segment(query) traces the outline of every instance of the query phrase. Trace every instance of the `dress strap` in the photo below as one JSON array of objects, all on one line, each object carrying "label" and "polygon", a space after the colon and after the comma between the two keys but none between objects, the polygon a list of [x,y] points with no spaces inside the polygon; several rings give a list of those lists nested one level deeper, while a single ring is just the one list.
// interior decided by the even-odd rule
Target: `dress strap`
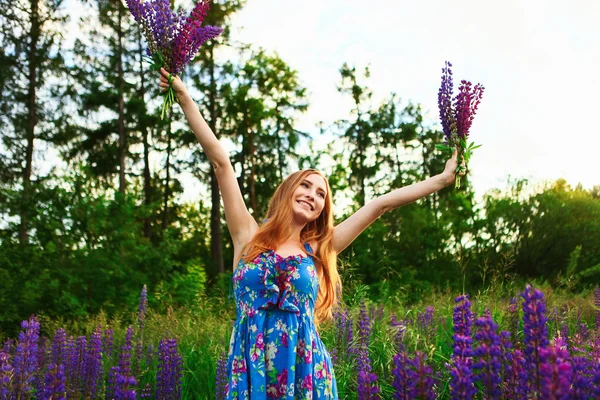
[{"label": "dress strap", "polygon": [[308,254],[309,253],[313,253],[312,246],[311,248],[310,244],[306,243],[305,242],[304,247]]}]

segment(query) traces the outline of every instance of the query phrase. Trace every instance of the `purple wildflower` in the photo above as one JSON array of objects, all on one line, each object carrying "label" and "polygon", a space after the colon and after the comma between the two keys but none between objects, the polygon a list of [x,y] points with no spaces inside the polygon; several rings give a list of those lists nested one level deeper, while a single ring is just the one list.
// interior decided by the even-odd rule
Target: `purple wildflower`
[{"label": "purple wildflower", "polygon": [[484,88],[482,85],[478,84],[472,88],[472,83],[462,79],[459,88],[459,92],[455,99],[455,117],[457,133],[460,138],[467,138],[469,134],[469,131],[483,94]]},{"label": "purple wildflower", "polygon": [[114,333],[112,328],[109,328],[104,331],[103,341],[103,345],[102,350],[104,355],[109,356],[107,357],[112,358],[113,354]]},{"label": "purple wildflower", "polygon": [[571,358],[572,378],[571,398],[576,399],[586,399],[591,398],[592,390],[591,392],[592,384],[591,376],[593,372],[593,362],[586,356],[576,356]]},{"label": "purple wildflower", "polygon": [[526,376],[523,369],[524,359],[520,350],[516,349],[511,352],[512,344],[510,338],[510,332],[503,330],[500,334],[500,346],[502,357],[502,362],[500,375],[502,383],[501,386],[504,398],[511,399],[522,399],[526,398],[527,386]]},{"label": "purple wildflower", "polygon": [[148,383],[147,382],[145,387],[142,391],[140,397],[143,398],[147,398],[149,399],[153,397],[153,391],[151,385]]},{"label": "purple wildflower", "polygon": [[225,392],[227,381],[227,373],[226,369],[227,355],[225,351],[223,350],[220,355],[217,365],[216,382],[216,400],[224,400],[226,397],[226,392]]},{"label": "purple wildflower", "polygon": [[475,388],[473,384],[472,361],[472,345],[471,328],[473,321],[473,316],[471,310],[471,305],[468,295],[461,295],[456,298],[454,302],[458,303],[454,310],[453,320],[454,324],[453,328],[454,332],[453,338],[454,342],[452,358],[452,364],[450,372],[451,376],[450,386],[452,399],[463,399],[468,400],[472,398],[475,393]]},{"label": "purple wildflower", "polygon": [[450,138],[455,125],[454,116],[452,110],[453,85],[452,76],[451,63],[446,60],[445,66],[442,70],[442,82],[438,94],[438,101],[439,113],[444,135],[446,139]]},{"label": "purple wildflower", "polygon": [[182,360],[177,351],[177,343],[176,339],[161,339],[159,346],[159,353],[158,368],[156,382],[156,398],[179,398],[181,392],[182,366]]},{"label": "purple wildflower", "polygon": [[406,325],[405,321],[401,320],[397,320],[396,315],[392,313],[390,321],[390,325],[396,330],[395,338],[395,342],[398,353],[404,349],[403,341],[404,335],[406,331]]},{"label": "purple wildflower", "polygon": [[417,351],[413,358],[408,357],[405,351],[400,351],[394,358],[394,367],[393,372],[394,378],[392,384],[395,390],[394,395],[394,399],[399,400],[408,400],[417,398],[427,400],[437,398],[433,387],[434,381],[431,367],[426,364],[426,356],[422,353]]},{"label": "purple wildflower", "polygon": [[498,399],[501,395],[500,387],[501,379],[500,375],[501,361],[500,337],[497,333],[498,326],[493,320],[489,309],[486,309],[483,317],[478,318],[474,324],[479,328],[475,335],[475,340],[477,341],[477,345],[473,351],[475,362],[472,368],[479,371],[475,373],[475,381],[480,381],[484,388],[484,396],[488,399]]},{"label": "purple wildflower", "polygon": [[98,385],[102,378],[103,369],[102,364],[102,335],[101,326],[98,326],[91,336],[88,346],[83,376],[87,394],[95,399],[98,391]]},{"label": "purple wildflower", "polygon": [[147,300],[147,289],[146,285],[144,285],[141,292],[138,317],[138,322],[140,331],[143,331],[147,308],[148,303]]},{"label": "purple wildflower", "polygon": [[596,287],[594,293],[594,304],[596,309],[595,314],[596,317],[595,322],[595,330],[600,333],[600,287]]},{"label": "purple wildflower", "polygon": [[136,400],[136,392],[135,387],[137,383],[135,377],[117,373],[117,377],[115,395],[116,399],[123,400]]},{"label": "purple wildflower", "polygon": [[368,399],[373,399],[378,398],[379,389],[377,386],[377,375],[372,372],[371,361],[369,355],[369,345],[372,326],[372,322],[368,316],[366,304],[363,299],[361,303],[358,325],[357,362],[358,384],[358,396],[359,400]]},{"label": "purple wildflower", "polygon": [[49,366],[44,378],[44,385],[40,397],[41,400],[66,400],[66,382],[65,369],[63,364],[56,365],[52,363]]},{"label": "purple wildflower", "polygon": [[571,364],[569,362],[569,355],[565,348],[566,346],[564,342],[561,338],[557,338],[554,345],[549,346],[540,350],[545,360],[541,367],[542,384],[541,391],[542,398],[549,399],[565,400],[569,399],[572,374]]},{"label": "purple wildflower", "polygon": [[61,364],[66,365],[66,348],[67,344],[66,342],[67,338],[66,331],[61,328],[56,331],[52,345],[52,363],[55,365]]},{"label": "purple wildflower", "polygon": [[516,297],[512,297],[509,304],[508,308],[509,316],[509,327],[510,335],[515,342],[515,347],[518,348],[520,347],[520,343],[517,339],[518,335],[519,322],[520,316],[519,317],[518,298]]},{"label": "purple wildflower", "polygon": [[8,395],[11,390],[11,384],[13,381],[14,374],[14,370],[10,362],[10,354],[2,350],[0,353],[0,399],[9,399]]},{"label": "purple wildflower", "polygon": [[541,389],[541,375],[540,368],[545,360],[544,355],[540,350],[548,347],[548,333],[545,314],[546,308],[543,293],[537,289],[528,284],[525,290],[521,295],[524,299],[523,305],[524,317],[524,351],[526,362],[526,369],[530,391],[540,394]]},{"label": "purple wildflower", "polygon": [[28,396],[33,389],[32,385],[37,368],[37,355],[39,335],[40,325],[37,317],[33,316],[27,321],[22,321],[21,326],[24,331],[20,332],[14,360],[14,372],[16,380],[15,383],[17,387],[16,392],[17,397],[23,398]]}]

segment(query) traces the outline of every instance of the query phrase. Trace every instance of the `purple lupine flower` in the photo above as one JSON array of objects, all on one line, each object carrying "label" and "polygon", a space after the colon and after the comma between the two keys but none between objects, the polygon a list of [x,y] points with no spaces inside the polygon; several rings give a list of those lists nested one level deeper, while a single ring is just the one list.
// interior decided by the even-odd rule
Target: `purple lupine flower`
[{"label": "purple lupine flower", "polygon": [[403,341],[404,335],[406,331],[406,325],[405,321],[401,320],[397,320],[396,315],[392,313],[390,320],[390,326],[394,328],[396,331],[395,335],[394,335],[397,352],[401,352],[404,348]]},{"label": "purple lupine flower", "polygon": [[419,327],[424,333],[428,341],[432,342],[435,337],[435,331],[436,327],[432,323],[434,319],[434,306],[427,306],[424,313],[420,313],[418,316]]},{"label": "purple lupine flower", "polygon": [[436,144],[436,148],[451,153],[456,149],[458,152],[458,163],[455,187],[460,187],[461,178],[460,173],[466,173],[467,169],[466,163],[469,161],[472,151],[478,147],[467,143],[470,128],[483,94],[484,87],[478,83],[473,89],[471,82],[462,79],[459,88],[459,93],[452,99],[453,87],[451,65],[447,60],[443,71],[441,86],[438,93],[438,105],[440,113],[440,118],[444,134],[444,144]]},{"label": "purple lupine flower", "polygon": [[103,343],[103,348],[102,346],[103,354],[110,358],[114,357],[113,356],[114,333],[113,328],[109,328],[104,330]]},{"label": "purple lupine flower", "polygon": [[358,374],[358,386],[357,391],[359,400],[371,400],[380,399],[379,395],[380,391],[379,387],[376,385],[377,379],[377,375],[369,371],[365,370],[361,370]]},{"label": "purple lupine flower", "polygon": [[[223,32],[222,28],[211,26],[201,26],[210,6],[210,0],[198,0],[189,17],[185,17],[172,11],[169,0],[153,0],[143,3],[139,0],[126,0],[128,7],[131,11],[134,18],[140,25],[148,44],[147,52],[152,59],[152,69],[157,71],[162,67],[174,75],[180,74],[184,68],[193,58],[202,44],[209,40],[214,38]],[[164,111],[174,103],[175,97],[173,89],[170,85],[165,95],[161,117],[164,116]]]},{"label": "purple lupine flower", "polygon": [[427,356],[421,352],[417,351],[412,359],[408,360],[415,370],[417,378],[416,390],[417,398],[425,400],[432,400],[437,398],[434,388],[434,377],[432,368],[427,363]]},{"label": "purple lupine flower", "polygon": [[523,331],[524,329],[524,353],[526,361],[526,371],[528,378],[528,383],[530,391],[539,395],[541,391],[541,380],[540,367],[545,362],[544,355],[540,350],[548,347],[548,332],[545,315],[546,307],[543,294],[540,290],[534,288],[528,284],[525,290],[521,295],[524,300],[523,304],[524,320]]},{"label": "purple lupine flower", "polygon": [[132,353],[133,327],[129,326],[125,337],[125,341],[122,347],[119,358],[119,373],[124,376],[131,375],[131,359]]},{"label": "purple lupine flower", "polygon": [[504,398],[517,400],[526,399],[527,387],[527,383],[526,376],[524,372],[524,359],[520,350],[516,349],[512,351],[512,343],[510,339],[510,332],[503,330],[500,334],[500,347],[502,356],[501,373],[500,371],[502,392],[504,394]]},{"label": "purple lupine flower", "polygon": [[115,398],[119,400],[136,400],[137,397],[135,387],[137,383],[135,377],[121,374],[117,372],[117,381],[115,393]]},{"label": "purple lupine flower", "polygon": [[49,366],[44,378],[44,385],[40,396],[40,400],[66,400],[66,382],[65,369],[63,364],[59,364],[57,365],[52,363]]},{"label": "purple lupine flower", "polygon": [[152,343],[151,343],[147,345],[146,360],[146,365],[149,366],[150,366],[151,363],[155,356],[154,348],[154,344]]},{"label": "purple lupine flower", "polygon": [[40,393],[42,391],[44,384],[44,376],[42,371],[46,368],[48,340],[49,339],[43,336],[39,338],[39,342],[36,357],[36,370],[32,384],[35,389],[36,393]]},{"label": "purple lupine flower", "polygon": [[501,394],[500,386],[501,382],[500,369],[501,371],[501,359],[500,338],[497,332],[498,326],[493,320],[490,311],[486,308],[484,315],[476,320],[475,324],[478,328],[475,337],[477,344],[473,351],[475,361],[472,368],[477,371],[474,378],[475,381],[480,381],[484,388],[484,396],[488,399],[496,399],[500,398]]},{"label": "purple lupine flower", "polygon": [[177,351],[177,343],[176,339],[161,339],[159,346],[159,356],[156,383],[156,399],[174,398],[179,398],[181,392],[182,366],[182,360]]},{"label": "purple lupine flower", "polygon": [[473,316],[471,310],[471,304],[469,300],[469,296],[465,294],[457,297],[455,301],[457,305],[454,309],[453,320],[454,324],[453,331],[454,329],[453,341],[454,339],[453,353],[451,358],[452,364],[450,372],[451,376],[450,386],[452,399],[463,399],[468,400],[472,398],[475,393],[475,388],[473,382],[472,361],[472,345],[471,328],[473,321]]},{"label": "purple lupine flower", "polygon": [[451,64],[450,62],[446,61],[445,66],[442,70],[442,82],[438,94],[438,101],[439,113],[444,135],[446,140],[451,137],[452,132],[455,128],[456,125],[454,119],[454,115],[452,111],[453,86]]},{"label": "purple lupine flower", "polygon": [[27,321],[22,321],[21,326],[24,331],[20,331],[14,359],[14,370],[16,390],[17,397],[23,398],[29,395],[33,388],[32,385],[37,368],[37,355],[39,335],[40,326],[38,318],[33,316]]},{"label": "purple lupine flower", "polygon": [[138,317],[138,326],[139,326],[137,342],[136,347],[136,371],[135,375],[138,375],[142,362],[143,357],[144,337],[143,339],[144,333],[145,321],[147,306],[147,289],[146,285],[144,285],[141,292],[139,308]]},{"label": "purple lupine flower", "polygon": [[106,399],[110,399],[114,398],[117,390],[119,372],[119,368],[118,366],[114,366],[110,368],[107,380],[106,391]]},{"label": "purple lupine flower", "polygon": [[9,355],[12,355],[14,352],[15,347],[15,343],[13,338],[8,338],[4,343],[2,349],[0,350]]},{"label": "purple lupine flower", "polygon": [[66,384],[69,394],[73,393],[72,389],[76,384],[77,379],[79,378],[77,374],[75,361],[76,359],[76,349],[75,340],[73,336],[69,336],[66,340],[65,346],[64,348],[65,372],[67,384]]},{"label": "purple lupine flower", "polygon": [[[334,326],[337,333],[336,338],[336,347],[334,348],[336,355],[336,363],[346,360],[347,355],[352,354],[352,345],[353,337],[352,320],[350,317],[348,308],[340,303],[335,308],[332,312]],[[338,360],[338,353],[342,358],[342,360]]]},{"label": "purple lupine flower", "polygon": [[367,310],[365,301],[363,300],[361,303],[358,324],[358,339],[360,347],[369,348],[370,337],[372,326],[372,322],[367,314]]},{"label": "purple lupine flower", "polygon": [[594,360],[594,368],[592,377],[592,381],[594,385],[593,389],[593,393],[595,397],[596,398],[600,398],[600,361],[596,360]]},{"label": "purple lupine flower", "polygon": [[8,395],[11,391],[11,388],[14,376],[14,369],[10,362],[10,354],[3,349],[0,352],[0,399],[9,399]]},{"label": "purple lupine flower", "polygon": [[594,291],[594,304],[596,309],[595,314],[596,317],[595,322],[595,328],[596,332],[600,332],[600,287],[596,287]]},{"label": "purple lupine flower", "polygon": [[67,339],[66,331],[62,328],[58,328],[56,332],[52,344],[52,363],[55,365],[61,364],[66,365],[67,361],[66,353]]},{"label": "purple lupine flower", "polygon": [[541,392],[542,398],[547,399],[567,400],[569,399],[572,376],[572,369],[569,360],[569,355],[566,350],[566,346],[564,342],[561,338],[557,338],[554,344],[541,349],[540,350],[545,361],[541,367],[541,373],[542,381]]},{"label": "purple lupine flower", "polygon": [[91,398],[96,398],[99,382],[102,378],[103,369],[102,362],[102,330],[101,326],[98,326],[91,336],[88,346],[86,357],[85,367],[83,375],[87,395],[91,396]]},{"label": "purple lupine flower", "polygon": [[393,380],[392,385],[395,390],[393,397],[396,400],[408,400],[416,398],[416,387],[417,379],[416,374],[409,366],[407,351],[402,350],[395,355],[393,359],[394,363],[393,374]]},{"label": "purple lupine flower", "polygon": [[518,338],[519,320],[520,320],[518,304],[518,298],[513,296],[510,300],[508,308],[509,316],[509,329],[510,335],[514,342],[516,348],[520,348],[520,342],[516,339]]},{"label": "purple lupine flower", "polygon": [[144,285],[141,292],[139,308],[138,317],[138,322],[140,331],[143,331],[144,327],[145,320],[148,302],[147,299],[147,289],[146,285]]},{"label": "purple lupine flower", "polygon": [[225,350],[223,350],[220,355],[217,365],[216,382],[216,400],[225,400],[226,396],[225,388],[227,383],[227,373],[226,369],[227,357]]},{"label": "purple lupine flower", "polygon": [[461,84],[459,87],[459,92],[455,98],[455,118],[457,131],[457,135],[461,138],[467,138],[469,134],[469,131],[481,100],[485,88],[482,85],[478,84],[473,87],[471,81],[461,80]]},{"label": "purple lupine flower", "polygon": [[356,355],[357,359],[358,389],[357,387],[359,400],[368,399],[374,399],[378,398],[379,390],[377,383],[377,375],[372,372],[371,361],[369,355],[369,345],[372,326],[372,322],[367,312],[367,307],[365,301],[363,300],[360,308],[358,324],[358,332],[357,351]]},{"label": "purple lupine flower", "polygon": [[570,393],[571,398],[576,399],[587,399],[592,398],[592,381],[591,377],[593,373],[593,361],[586,356],[576,356],[571,358],[572,376],[572,386]]},{"label": "purple lupine flower", "polygon": [[407,400],[417,398],[427,400],[437,398],[433,386],[434,382],[432,368],[427,365],[425,355],[418,350],[412,358],[407,356],[405,350],[394,355],[394,367],[393,372],[394,378],[392,384],[395,390],[394,395],[394,399],[399,400]]},{"label": "purple lupine flower", "polygon": [[146,385],[142,391],[140,397],[143,398],[147,398],[149,399],[153,397],[153,391],[151,385],[148,383],[146,383]]}]

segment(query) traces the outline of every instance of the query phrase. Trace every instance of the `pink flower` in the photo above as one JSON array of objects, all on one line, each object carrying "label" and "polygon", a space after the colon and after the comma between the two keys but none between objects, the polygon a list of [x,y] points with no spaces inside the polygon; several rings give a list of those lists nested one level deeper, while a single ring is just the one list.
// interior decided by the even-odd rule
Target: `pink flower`
[{"label": "pink flower", "polygon": [[287,378],[288,376],[287,369],[283,369],[283,370],[277,377],[278,384],[285,387],[287,384]]},{"label": "pink flower", "polygon": [[303,388],[308,390],[311,391],[313,390],[312,379],[312,375],[306,375],[304,379],[302,385]]},{"label": "pink flower", "polygon": [[287,333],[284,332],[282,335],[282,344],[286,349],[288,346],[288,337]]},{"label": "pink flower", "polygon": [[262,332],[258,334],[256,340],[256,345],[258,349],[263,350],[264,350],[264,341],[263,334]]}]

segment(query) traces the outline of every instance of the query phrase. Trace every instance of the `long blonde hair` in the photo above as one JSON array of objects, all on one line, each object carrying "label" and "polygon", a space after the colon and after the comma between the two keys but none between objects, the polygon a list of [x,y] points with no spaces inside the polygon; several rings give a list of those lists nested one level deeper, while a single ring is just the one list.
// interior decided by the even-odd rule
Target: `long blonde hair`
[{"label": "long blonde hair", "polygon": [[276,250],[278,244],[290,237],[291,233],[291,221],[293,217],[293,193],[307,176],[314,174],[321,176],[325,181],[327,189],[324,208],[318,218],[314,221],[307,223],[300,233],[300,240],[304,243],[316,240],[319,244],[316,254],[310,254],[321,268],[319,275],[319,291],[316,303],[315,320],[316,325],[331,318],[331,308],[337,301],[336,287],[341,285],[340,278],[337,268],[337,254],[333,247],[333,234],[334,228],[333,221],[331,189],[327,179],[319,171],[312,169],[306,169],[294,173],[289,176],[279,185],[270,201],[265,222],[246,246],[247,254],[242,258],[247,262],[251,262],[261,253],[270,250]]}]

